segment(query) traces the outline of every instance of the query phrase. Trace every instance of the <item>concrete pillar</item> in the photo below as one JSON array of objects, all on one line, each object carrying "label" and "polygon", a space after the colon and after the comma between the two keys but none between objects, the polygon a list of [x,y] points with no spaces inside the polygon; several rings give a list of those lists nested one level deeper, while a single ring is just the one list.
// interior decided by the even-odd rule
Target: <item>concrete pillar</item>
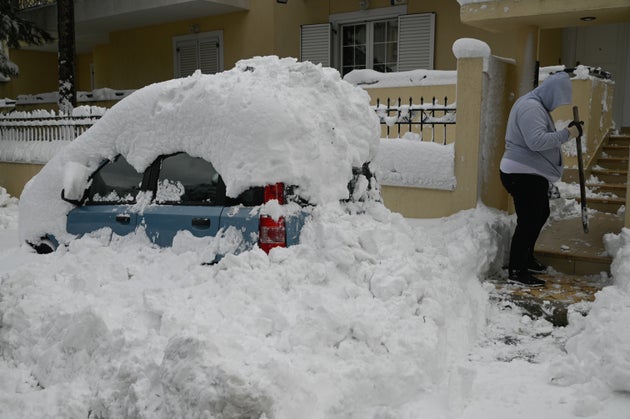
[{"label": "concrete pillar", "polygon": [[518,41],[517,44],[521,48],[516,52],[517,66],[517,74],[518,88],[517,93],[518,97],[530,91],[534,88],[535,71],[538,52],[539,28],[534,26],[524,26],[516,28]]},{"label": "concrete pillar", "polygon": [[470,58],[458,58],[457,65],[457,123],[455,147],[455,174],[457,181],[456,190],[462,209],[473,208],[477,205],[479,197],[479,160],[482,108],[484,57],[472,57]]}]

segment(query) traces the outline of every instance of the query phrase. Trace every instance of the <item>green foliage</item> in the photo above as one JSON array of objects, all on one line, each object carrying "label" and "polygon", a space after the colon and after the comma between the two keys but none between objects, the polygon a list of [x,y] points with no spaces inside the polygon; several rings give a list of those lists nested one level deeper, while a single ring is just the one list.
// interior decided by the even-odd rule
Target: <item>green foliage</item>
[{"label": "green foliage", "polygon": [[[0,42],[7,47],[17,49],[24,43],[31,45],[40,45],[52,41],[52,37],[45,31],[37,27],[32,23],[21,18],[17,14],[14,1],[10,0],[0,0]],[[0,74],[6,77],[11,76],[16,76],[20,73],[18,67],[7,57],[3,48],[0,48]]]}]

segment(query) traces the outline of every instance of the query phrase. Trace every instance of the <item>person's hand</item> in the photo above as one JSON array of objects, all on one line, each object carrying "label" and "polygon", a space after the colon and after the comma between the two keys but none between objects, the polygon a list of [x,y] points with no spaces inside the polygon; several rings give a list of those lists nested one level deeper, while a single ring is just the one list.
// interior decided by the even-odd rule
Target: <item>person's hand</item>
[{"label": "person's hand", "polygon": [[576,138],[577,138],[580,133],[578,127],[575,125],[571,125],[567,127],[567,128],[569,132],[569,139]]}]

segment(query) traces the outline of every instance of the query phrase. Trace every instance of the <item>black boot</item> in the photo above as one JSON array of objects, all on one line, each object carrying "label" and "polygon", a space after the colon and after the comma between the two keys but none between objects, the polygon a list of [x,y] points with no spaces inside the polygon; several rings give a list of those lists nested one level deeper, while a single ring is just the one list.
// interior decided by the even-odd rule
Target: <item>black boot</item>
[{"label": "black boot", "polygon": [[508,282],[523,286],[534,287],[540,287],[545,286],[545,281],[538,278],[534,276],[527,270],[510,270],[508,280]]},{"label": "black boot", "polygon": [[531,273],[542,273],[546,272],[548,267],[545,265],[539,262],[536,258],[532,257],[529,262],[527,268],[527,270]]}]

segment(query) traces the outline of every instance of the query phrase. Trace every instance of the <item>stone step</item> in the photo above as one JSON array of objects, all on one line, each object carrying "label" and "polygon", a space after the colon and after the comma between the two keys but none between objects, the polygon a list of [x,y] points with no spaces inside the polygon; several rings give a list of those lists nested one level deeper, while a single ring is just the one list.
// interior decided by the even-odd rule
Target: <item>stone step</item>
[{"label": "stone step", "polygon": [[[596,210],[601,212],[610,213],[616,214],[622,206],[624,206],[626,202],[626,199],[621,197],[587,197],[587,208]],[[578,196],[577,201],[581,203],[581,200]]]},{"label": "stone step", "polygon": [[610,134],[608,140],[608,144],[613,144],[625,146],[630,145],[630,134],[624,133],[620,133],[622,134]]},{"label": "stone step", "polygon": [[611,144],[602,146],[602,152],[604,156],[617,157],[628,157],[630,152],[630,146],[626,145],[619,145]]},{"label": "stone step", "polygon": [[610,265],[613,258],[606,256],[588,255],[584,255],[577,253],[573,253],[571,247],[564,250],[543,250],[538,248],[535,252],[537,258],[540,262],[552,267],[556,270],[563,273],[579,275],[594,275],[610,271]]},{"label": "stone step", "polygon": [[535,255],[541,261],[557,271],[573,275],[587,275],[598,274],[602,272],[610,272],[611,257],[607,254],[603,240],[604,235],[608,233],[620,234],[624,224],[624,217],[615,213],[595,212],[588,216],[589,233],[584,233],[580,216],[553,220],[549,220],[540,235],[535,248]]},{"label": "stone step", "polygon": [[494,285],[494,289],[490,295],[492,300],[504,302],[510,302],[524,309],[534,318],[543,317],[556,326],[566,326],[568,322],[568,307],[581,302],[589,302],[595,300],[595,294],[604,287],[610,285],[612,281],[609,276],[601,275],[594,276],[572,275],[554,272],[547,274],[539,274],[535,276],[546,281],[545,287],[529,288],[509,283],[505,277],[493,278],[486,280]]},{"label": "stone step", "polygon": [[608,183],[626,183],[628,170],[617,170],[605,169],[596,167],[596,168],[591,169],[591,175],[595,176],[601,181]]},{"label": "stone step", "polygon": [[595,193],[600,193],[609,194],[615,197],[624,198],[626,195],[627,185],[622,183],[586,183],[586,188],[591,191]]},{"label": "stone step", "polygon": [[628,156],[624,157],[618,157],[608,156],[606,157],[602,156],[597,159],[596,165],[602,168],[612,170],[626,170],[627,172],[628,166]]}]

